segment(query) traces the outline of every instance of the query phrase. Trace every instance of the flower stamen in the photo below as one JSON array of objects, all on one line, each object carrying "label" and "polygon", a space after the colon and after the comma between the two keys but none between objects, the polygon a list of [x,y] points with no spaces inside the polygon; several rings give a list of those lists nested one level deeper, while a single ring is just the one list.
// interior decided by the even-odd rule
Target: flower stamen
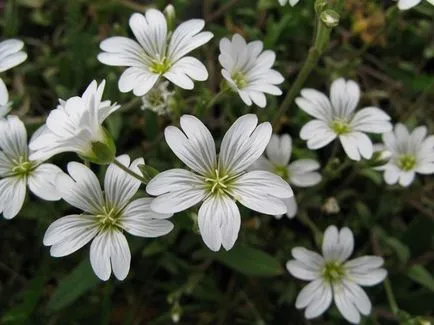
[{"label": "flower stamen", "polygon": [[96,217],[99,223],[101,228],[105,230],[119,227],[119,220],[120,214],[118,210],[114,208],[112,208],[105,206],[102,211],[101,214],[96,215]]},{"label": "flower stamen", "polygon": [[351,130],[350,123],[349,125],[348,121],[341,119],[336,119],[332,121],[329,126],[337,135],[341,135],[349,133]]},{"label": "flower stamen", "polygon": [[214,174],[210,177],[204,179],[206,183],[209,183],[207,188],[211,194],[218,194],[229,193],[229,185],[230,181],[234,178],[230,178],[228,174],[227,174],[223,176],[220,175],[220,171],[217,169],[215,169]]},{"label": "flower stamen", "polygon": [[241,71],[235,73],[231,76],[232,78],[232,79],[238,88],[241,89],[247,86],[248,84],[248,83],[244,75]]},{"label": "flower stamen", "polygon": [[415,156],[411,154],[403,154],[405,155],[401,155],[398,160],[398,166],[401,170],[408,171],[412,170],[415,167],[417,160]]},{"label": "flower stamen", "polygon": [[171,64],[167,58],[168,57],[164,57],[160,60],[155,60],[157,59],[152,60],[151,64],[149,67],[149,71],[156,74],[163,74],[168,71],[171,67]]},{"label": "flower stamen", "polygon": [[23,176],[27,176],[32,170],[34,166],[34,164],[23,156],[21,156],[17,159],[13,159],[12,161],[15,165],[12,169],[13,174]]},{"label": "flower stamen", "polygon": [[330,261],[325,264],[322,274],[322,275],[324,279],[325,280],[330,283],[334,283],[338,282],[344,278],[345,274],[345,270],[343,266],[340,262],[334,261]]}]

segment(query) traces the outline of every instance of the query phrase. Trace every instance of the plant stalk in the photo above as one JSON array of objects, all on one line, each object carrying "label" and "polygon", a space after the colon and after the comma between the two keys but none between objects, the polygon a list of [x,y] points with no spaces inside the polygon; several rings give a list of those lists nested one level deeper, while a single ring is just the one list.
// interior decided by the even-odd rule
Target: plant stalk
[{"label": "plant stalk", "polygon": [[142,183],[147,184],[146,180],[141,176],[128,168],[115,159],[113,162],[114,164],[127,173],[133,177],[141,181]]}]

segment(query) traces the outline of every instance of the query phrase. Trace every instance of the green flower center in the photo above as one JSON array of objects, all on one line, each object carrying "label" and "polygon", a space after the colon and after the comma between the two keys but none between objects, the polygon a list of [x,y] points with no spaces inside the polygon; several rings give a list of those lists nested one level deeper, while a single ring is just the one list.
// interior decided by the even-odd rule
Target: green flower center
[{"label": "green flower center", "polygon": [[322,275],[324,279],[330,283],[335,282],[339,282],[345,275],[345,270],[342,264],[342,263],[335,261],[330,261],[325,264],[325,266]]},{"label": "green flower center", "polygon": [[149,67],[149,71],[156,74],[163,74],[168,71],[171,67],[171,62],[170,64],[169,60],[165,57],[164,56],[162,60],[153,60]]},{"label": "green flower center", "polygon": [[342,135],[347,133],[350,132],[351,128],[349,123],[348,122],[348,121],[341,119],[337,119],[333,121],[332,121],[330,125],[329,125],[332,130],[338,135]]},{"label": "green flower center", "polygon": [[35,167],[33,162],[29,161],[24,157],[23,158],[22,156],[17,159],[12,160],[13,164],[14,162],[14,166],[12,169],[13,174],[16,175],[24,177],[29,175],[29,174],[33,169]]},{"label": "green flower center", "polygon": [[273,170],[273,172],[285,180],[288,180],[290,175],[287,167],[282,165],[274,165]]},{"label": "green flower center", "polygon": [[408,171],[412,170],[415,166],[416,164],[416,157],[413,155],[409,154],[405,154],[401,156],[400,156],[398,161],[398,165],[401,170]]},{"label": "green flower center", "polygon": [[243,73],[241,72],[237,72],[232,75],[232,79],[238,88],[241,89],[247,86],[247,81]]},{"label": "green flower center", "polygon": [[106,230],[110,229],[119,228],[119,219],[121,215],[120,211],[114,208],[106,207],[104,207],[100,214],[96,215],[96,217],[98,221],[101,228],[101,229]]},{"label": "green flower center", "polygon": [[228,174],[224,175],[225,174],[218,170],[220,169],[215,169],[214,171],[209,177],[205,178],[206,186],[207,191],[211,194],[214,195],[229,194],[230,192],[231,185],[234,179],[234,178],[229,176]]}]

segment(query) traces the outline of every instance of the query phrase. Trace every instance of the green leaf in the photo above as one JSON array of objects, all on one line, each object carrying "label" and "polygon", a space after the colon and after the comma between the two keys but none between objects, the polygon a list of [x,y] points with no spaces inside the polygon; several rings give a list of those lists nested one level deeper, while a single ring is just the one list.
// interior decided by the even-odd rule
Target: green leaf
[{"label": "green leaf", "polygon": [[31,280],[26,288],[20,295],[22,297],[22,301],[15,307],[6,313],[2,318],[0,324],[12,324],[16,325],[20,324],[24,324],[31,320],[31,315],[39,301],[44,291],[44,286],[47,280],[47,276],[49,273],[49,261],[47,257],[43,261],[35,277]]},{"label": "green leaf", "polygon": [[223,251],[212,254],[213,257],[221,263],[245,275],[269,277],[278,275],[282,273],[282,268],[279,261],[272,256],[257,249],[243,245],[239,245],[228,251]]},{"label": "green leaf", "polygon": [[82,295],[99,283],[99,279],[95,275],[87,258],[79,264],[72,272],[60,281],[56,290],[49,300],[47,307],[49,311],[57,311],[71,304]]},{"label": "green leaf", "polygon": [[408,276],[414,281],[431,290],[432,291],[434,291],[434,279],[427,269],[425,268],[421,265],[414,265],[408,269]]}]

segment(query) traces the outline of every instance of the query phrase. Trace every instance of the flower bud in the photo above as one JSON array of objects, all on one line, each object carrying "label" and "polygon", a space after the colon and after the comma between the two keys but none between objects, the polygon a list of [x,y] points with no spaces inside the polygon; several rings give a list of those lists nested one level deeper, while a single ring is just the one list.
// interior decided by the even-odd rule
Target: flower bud
[{"label": "flower bud", "polygon": [[334,197],[331,197],[327,199],[322,207],[322,210],[327,214],[336,214],[340,212],[340,207],[337,201]]},{"label": "flower bud", "polygon": [[108,131],[102,128],[102,132],[103,136],[101,141],[97,141],[91,142],[91,149],[86,153],[79,154],[82,159],[83,159],[99,165],[106,165],[111,163],[115,159],[116,153],[116,147],[114,142],[111,136]]},{"label": "flower bud", "polygon": [[339,14],[335,11],[331,9],[328,9],[321,12],[320,17],[321,20],[327,27],[332,28],[337,26],[339,22],[340,18]]},{"label": "flower bud", "polygon": [[170,4],[165,7],[164,11],[163,11],[167,21],[168,29],[170,31],[172,31],[174,28],[176,14],[174,6],[171,4]]}]

